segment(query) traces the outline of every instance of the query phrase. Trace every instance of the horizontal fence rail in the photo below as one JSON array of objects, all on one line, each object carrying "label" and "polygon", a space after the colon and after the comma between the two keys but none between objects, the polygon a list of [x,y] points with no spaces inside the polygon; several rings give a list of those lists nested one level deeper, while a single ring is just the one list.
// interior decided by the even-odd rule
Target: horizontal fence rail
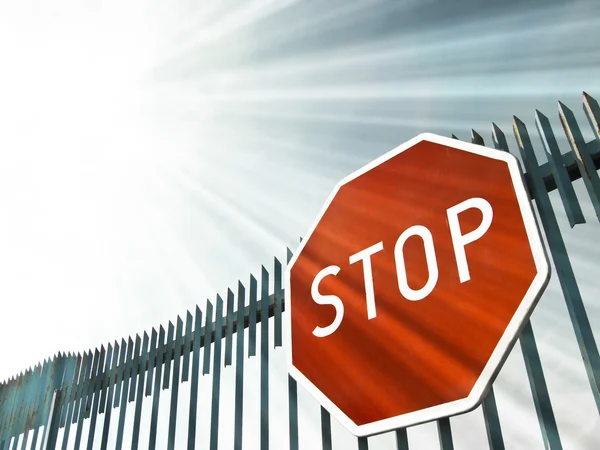
[{"label": "horizontal fence rail", "polygon": [[[284,311],[283,264],[275,257],[272,273],[262,266],[259,279],[251,275],[247,286],[241,282],[223,298],[218,295],[214,304],[208,300],[204,313],[199,307],[163,327],[77,354],[60,353],[0,384],[0,450],[16,449],[18,437],[22,435],[22,450],[29,441],[33,450],[42,441],[43,448],[56,449],[58,432],[62,428],[62,450],[71,442],[75,448],[93,448],[97,426],[102,423],[101,448],[107,448],[109,426],[116,426],[117,449],[124,445],[124,425],[127,406],[131,402],[134,413],[131,449],[138,449],[143,397],[152,397],[149,448],[156,448],[160,392],[170,388],[167,449],[174,449],[180,383],[190,383],[189,420],[186,445],[189,450],[196,448],[198,409],[198,387],[200,375],[212,374],[210,418],[210,450],[219,448],[219,424],[221,367],[235,366],[234,449],[243,448],[244,359],[260,355],[260,423],[259,434],[261,450],[269,450],[269,349],[282,347],[282,315]],[[600,108],[595,98],[583,93],[583,109],[595,136],[593,140],[586,142],[571,110],[559,101],[558,116],[571,151],[562,154],[548,118],[539,111],[535,111],[535,126],[548,162],[539,165],[527,127],[519,118],[513,117],[513,129],[530,196],[535,203],[574,331],[596,405],[600,413],[600,359],[595,339],[548,193],[557,189],[571,227],[586,222],[572,185],[573,180],[582,179],[596,214],[600,219]],[[562,446],[533,329],[527,322],[519,340],[542,437],[546,448],[556,450]],[[499,450],[505,447],[493,388],[481,405],[490,449]],[[288,399],[289,449],[299,449],[298,392],[296,381],[288,375],[287,383]],[[436,420],[440,449],[454,449],[451,419]],[[321,441],[323,450],[332,448],[331,420],[328,412],[321,407]],[[494,148],[509,152],[506,134],[492,123],[492,143]],[[395,431],[397,449],[409,449],[407,429]],[[473,129],[470,142],[484,146],[483,137]],[[358,449],[368,449],[368,438],[359,438],[357,442]],[[83,421],[90,419],[87,439],[83,441]],[[274,292],[269,293],[269,280],[273,273]],[[274,330],[271,338],[268,323],[272,317]],[[119,408],[118,416],[111,417],[114,408]],[[287,249],[287,262],[293,253]],[[260,344],[257,349],[257,332]]]}]

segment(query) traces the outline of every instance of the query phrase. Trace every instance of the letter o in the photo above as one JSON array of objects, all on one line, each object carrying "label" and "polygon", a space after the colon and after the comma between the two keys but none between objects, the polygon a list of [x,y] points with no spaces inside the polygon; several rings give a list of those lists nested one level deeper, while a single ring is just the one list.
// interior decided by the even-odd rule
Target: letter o
[{"label": "letter o", "polygon": [[[439,273],[432,234],[426,227],[419,225],[415,225],[404,231],[399,237],[395,245],[394,252],[398,284],[400,292],[407,300],[414,301],[422,300],[432,292],[437,282]],[[403,249],[405,242],[411,237],[416,235],[421,237],[423,241],[429,276],[427,283],[420,289],[412,289],[408,284]]]}]

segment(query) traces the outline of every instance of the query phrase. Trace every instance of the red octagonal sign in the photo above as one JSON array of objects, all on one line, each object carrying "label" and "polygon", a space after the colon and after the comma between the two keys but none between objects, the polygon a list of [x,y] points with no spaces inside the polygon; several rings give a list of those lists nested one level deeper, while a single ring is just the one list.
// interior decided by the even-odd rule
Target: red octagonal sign
[{"label": "red octagonal sign", "polygon": [[289,264],[285,283],[289,373],[355,435],[366,436],[469,411],[480,403],[546,285],[551,272],[517,159],[507,153],[431,134],[422,134],[345,178],[336,187]]}]

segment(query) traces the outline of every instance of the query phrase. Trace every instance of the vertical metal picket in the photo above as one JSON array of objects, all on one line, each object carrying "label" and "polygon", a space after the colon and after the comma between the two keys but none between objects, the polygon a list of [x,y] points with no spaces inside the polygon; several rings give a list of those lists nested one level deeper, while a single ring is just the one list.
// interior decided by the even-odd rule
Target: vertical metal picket
[{"label": "vertical metal picket", "polygon": [[261,450],[269,450],[269,342],[269,335],[268,331],[269,325],[268,319],[269,299],[269,275],[265,267],[261,265],[261,355],[260,376],[261,380],[260,387],[260,396],[261,400],[260,404],[261,412],[260,439],[260,446]]},{"label": "vertical metal picket", "polygon": [[134,355],[132,360],[131,369],[130,382],[128,402],[132,402],[135,398],[136,393],[137,381],[140,368],[141,346],[141,338],[138,333],[135,340]]},{"label": "vertical metal picket", "polygon": [[[505,448],[496,402],[493,387],[490,388],[482,403],[482,411],[488,439],[488,443],[491,450],[504,450]],[[471,142],[474,144],[483,146],[485,145],[484,140],[481,135],[474,130],[471,130]],[[448,433],[450,432],[450,428],[448,425]]]},{"label": "vertical metal picket", "polygon": [[[521,333],[519,340],[537,415],[540,428],[545,445],[550,449],[561,449],[562,447],[552,406],[550,400],[543,370],[540,361],[537,345],[532,328],[529,320]],[[504,133],[497,125],[493,123],[493,140],[495,148],[504,151],[509,152],[508,144]],[[531,180],[530,170],[527,166],[528,179]],[[539,204],[536,203],[539,211]]]},{"label": "vertical metal picket", "polygon": [[163,358],[165,351],[165,331],[162,325],[159,329],[159,331],[157,350],[156,354],[157,354],[155,369],[153,399],[151,415],[151,419],[149,441],[149,450],[155,450],[156,446],[156,439],[158,420],[158,410],[160,398],[161,386],[161,379],[163,362]]},{"label": "vertical metal picket", "polygon": [[190,311],[187,311],[186,318],[186,325],[185,332],[183,360],[182,377],[182,382],[188,382],[189,378],[190,356],[192,351],[192,335],[193,317]]},{"label": "vertical metal picket", "polygon": [[[288,374],[288,396],[289,418],[289,442],[290,450],[299,450],[299,439],[298,416],[297,384],[296,380],[292,376]],[[287,263],[288,265],[293,255],[291,250],[287,248],[286,257]],[[287,314],[291,314],[291,312],[287,310]]]},{"label": "vertical metal picket", "polygon": [[406,428],[402,428],[395,431],[396,442],[396,446],[397,450],[409,450],[408,437],[407,430]]},{"label": "vertical metal picket", "polygon": [[168,450],[174,450],[175,446],[176,418],[177,420],[177,407],[180,377],[181,351],[182,345],[183,321],[178,315],[177,320],[174,361],[173,362],[173,374],[171,386],[170,413],[168,429],[168,441],[167,446]]},{"label": "vertical metal picket", "polygon": [[[144,332],[141,357],[139,365],[139,378],[137,387],[137,391],[135,395],[136,399],[133,427],[132,436],[132,443],[131,450],[137,450],[139,445],[139,435],[141,419],[142,406],[144,395],[144,386],[146,367],[148,364],[148,352],[149,338],[148,334]],[[154,364],[151,360],[150,365]]]},{"label": "vertical metal picket", "polygon": [[202,313],[198,306],[196,306],[194,328],[193,354],[192,367],[192,374],[190,390],[190,404],[189,411],[188,434],[188,442],[187,446],[188,450],[195,450],[197,410],[199,374],[200,356],[199,351],[200,347],[200,343],[203,338],[204,329],[202,327]]},{"label": "vertical metal picket", "polygon": [[321,420],[321,426],[322,446],[322,450],[332,450],[331,420],[329,412],[322,406],[320,406]]},{"label": "vertical metal picket", "polygon": [[[93,402],[91,412],[90,426],[88,434],[88,447],[89,445],[90,437],[92,440],[95,433],[100,390],[103,373],[103,367],[106,355],[106,350],[102,344],[98,361],[93,364],[91,374],[89,390],[90,394],[90,398],[93,394]],[[80,417],[80,422],[78,425],[76,434],[75,449],[78,450],[80,447],[83,421]]]},{"label": "vertical metal picket", "polygon": [[536,127],[552,171],[555,182],[569,221],[571,228],[578,224],[585,223],[585,219],[579,202],[576,196],[573,186],[563,162],[563,157],[557,142],[549,120],[544,114],[536,109],[535,116]]},{"label": "vertical metal picket", "polygon": [[35,450],[37,447],[37,443],[40,430],[42,423],[42,414],[44,403],[44,397],[45,399],[44,391],[47,385],[50,367],[49,361],[44,359],[42,367],[38,387],[39,385],[39,391],[36,396],[35,423],[35,427],[31,445],[30,450]]},{"label": "vertical metal picket", "polygon": [[275,298],[274,313],[274,348],[281,347],[282,345],[282,318],[283,304],[282,271],[282,264],[275,256],[274,261],[274,294]]},{"label": "vertical metal picket", "polygon": [[245,288],[239,280],[238,283],[238,293],[236,317],[237,321],[236,333],[236,373],[235,382],[234,435],[234,450],[242,450],[243,426],[243,407],[244,377],[244,321],[245,299]]},{"label": "vertical metal picket", "polygon": [[69,438],[70,429],[72,421],[75,404],[75,394],[76,388],[80,381],[80,374],[82,362],[82,358],[81,354],[78,354],[74,363],[74,371],[71,378],[71,382],[67,387],[65,393],[66,402],[64,410],[64,414],[61,418],[61,426],[64,426],[63,440],[62,445],[62,450],[66,450]]},{"label": "vertical metal picket", "polygon": [[213,305],[208,299],[207,302],[205,320],[204,342],[203,351],[204,355],[203,370],[203,375],[209,374],[210,372],[211,340],[212,342],[213,325],[212,321]]},{"label": "vertical metal picket", "polygon": [[441,450],[453,450],[454,446],[450,422],[449,418],[443,418],[437,420],[437,425],[439,441]]},{"label": "vertical metal picket", "polygon": [[162,389],[164,390],[169,388],[171,365],[172,358],[174,347],[174,335],[175,329],[173,323],[169,320],[168,328],[166,345],[166,349],[163,362],[164,366],[164,374],[163,378]]},{"label": "vertical metal picket", "polygon": [[220,396],[221,355],[222,343],[223,315],[223,299],[217,294],[216,307],[214,350],[213,360],[212,395],[211,411],[210,442],[210,450],[218,450],[218,435]]},{"label": "vertical metal picket", "polygon": [[[113,406],[113,396],[118,375],[118,371],[119,353],[124,354],[125,349],[119,345],[119,344],[116,340],[113,346],[113,352],[111,366],[108,383],[108,389],[105,407],[103,427],[101,441],[101,450],[106,450],[108,441],[108,436]],[[89,448],[89,441],[88,446]]]},{"label": "vertical metal picket", "polygon": [[367,437],[359,437],[358,440],[358,450],[369,450],[368,439]]},{"label": "vertical metal picket", "polygon": [[225,319],[226,331],[226,339],[225,352],[224,365],[229,367],[232,363],[233,336],[234,313],[233,315],[234,307],[234,295],[230,288],[227,291],[227,311]]},{"label": "vertical metal picket", "polygon": [[[131,370],[133,362],[133,340],[129,336],[127,344],[127,350],[126,363],[123,372],[122,382],[123,384],[122,394],[120,403],[120,407],[116,443],[116,448],[122,448],[123,442],[123,436],[125,419],[128,401],[128,396]],[[137,348],[139,352],[139,344]]]},{"label": "vertical metal picket", "polygon": [[598,145],[600,145],[600,106],[597,101],[584,91],[583,94],[583,108],[591,128],[598,142]]},{"label": "vertical metal picket", "polygon": [[257,310],[257,281],[253,275],[250,276],[249,319],[249,323],[248,330],[249,328],[248,349],[248,357],[256,356],[256,332]]},{"label": "vertical metal picket", "polygon": [[[98,370],[100,375],[96,381],[94,399],[94,403],[93,403],[87,442],[87,450],[92,450],[94,442],[95,433],[99,407],[102,402],[102,396],[105,396],[106,385],[110,368],[110,364],[112,356],[112,345],[109,343],[105,355],[104,368],[100,362]],[[101,349],[101,354],[104,354],[104,345]]]}]

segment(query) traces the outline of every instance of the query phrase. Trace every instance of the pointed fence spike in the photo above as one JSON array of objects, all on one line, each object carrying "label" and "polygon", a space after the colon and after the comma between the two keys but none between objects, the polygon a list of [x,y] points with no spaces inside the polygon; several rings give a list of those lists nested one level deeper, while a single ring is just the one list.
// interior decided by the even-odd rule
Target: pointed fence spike
[{"label": "pointed fence spike", "polygon": [[570,146],[576,157],[576,161],[583,181],[591,201],[597,217],[600,221],[600,180],[593,160],[588,150],[588,146],[584,139],[579,126],[573,113],[566,105],[559,101],[559,115],[562,126]]},{"label": "pointed fence spike", "polygon": [[185,332],[183,342],[184,342],[183,349],[183,357],[182,378],[182,382],[187,382],[189,377],[189,373],[190,357],[192,349],[191,347],[192,341],[192,335],[193,317],[189,309],[186,313],[186,321]]},{"label": "pointed fence spike", "polygon": [[151,336],[150,347],[148,359],[148,370],[146,386],[145,397],[147,397],[151,395],[153,387],[153,375],[155,371],[156,367],[157,355],[157,347],[158,333],[155,327],[152,328]]},{"label": "pointed fence spike", "polygon": [[232,365],[233,330],[234,318],[234,304],[235,296],[232,290],[228,288],[227,293],[226,315],[224,321],[224,326],[226,327],[225,342],[225,347],[224,366],[228,366]]},{"label": "pointed fence spike", "polygon": [[282,264],[276,256],[274,259],[274,292],[275,300],[274,323],[274,348],[280,347],[283,345],[282,340],[283,327],[282,322],[282,314],[284,307],[284,303],[283,298],[284,294],[283,285],[283,281]]},{"label": "pointed fence spike", "polygon": [[168,389],[170,384],[171,366],[172,358],[173,360],[174,341],[175,325],[169,320],[168,326],[166,346],[166,352],[164,358],[164,374],[162,388],[163,390]]},{"label": "pointed fence spike", "polygon": [[471,133],[471,140],[473,144],[484,146],[484,141],[481,135],[474,130],[472,128]]},{"label": "pointed fence spike", "polygon": [[203,369],[202,374],[205,375],[210,373],[210,361],[212,344],[213,328],[213,304],[207,299],[206,313],[205,317],[205,321],[204,346],[204,354]]},{"label": "pointed fence spike", "polygon": [[597,100],[585,92],[583,92],[583,108],[587,117],[589,123],[596,137],[596,139],[600,141],[600,106]]},{"label": "pointed fence spike", "polygon": [[550,166],[555,184],[559,192],[571,228],[580,223],[585,223],[585,219],[568,173],[563,161],[563,156],[560,150],[549,120],[543,113],[536,109],[535,112],[535,124]]},{"label": "pointed fence spike", "polygon": [[506,137],[503,131],[494,123],[492,123],[493,130],[492,134],[492,138],[493,144],[495,149],[501,150],[509,152],[509,148],[507,142]]},{"label": "pointed fence spike", "polygon": [[248,338],[248,356],[251,357],[256,355],[256,334],[257,312],[257,281],[253,274],[250,277],[249,302],[249,315]]}]

